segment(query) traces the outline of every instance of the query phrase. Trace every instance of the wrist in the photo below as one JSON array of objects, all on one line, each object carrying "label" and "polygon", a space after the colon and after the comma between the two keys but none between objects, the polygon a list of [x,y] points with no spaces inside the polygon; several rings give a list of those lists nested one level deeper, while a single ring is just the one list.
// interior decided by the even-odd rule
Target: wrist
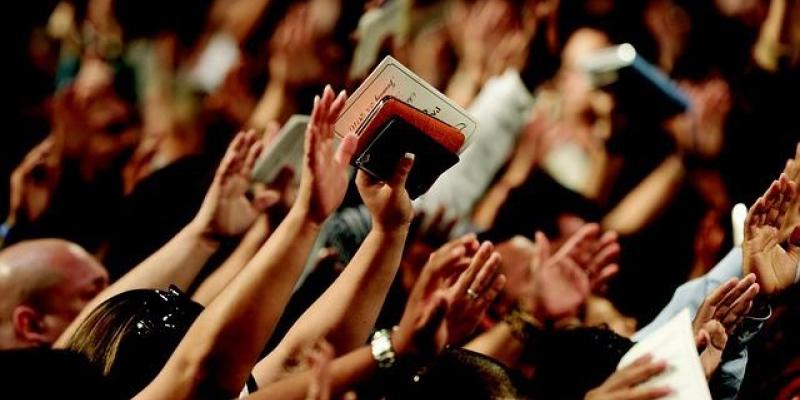
[{"label": "wrist", "polygon": [[373,220],[372,230],[379,234],[387,236],[401,236],[406,237],[410,229],[411,221],[404,221],[400,223],[394,223],[386,224],[378,222]]},{"label": "wrist", "polygon": [[211,252],[213,252],[217,250],[220,244],[220,238],[208,224],[196,219],[192,221],[183,229],[182,234],[192,237],[202,249]]},{"label": "wrist", "polygon": [[283,221],[289,220],[289,223],[299,224],[305,227],[317,230],[320,230],[322,225],[328,217],[321,219],[317,216],[314,216],[308,207],[299,205],[299,200],[289,211]]}]

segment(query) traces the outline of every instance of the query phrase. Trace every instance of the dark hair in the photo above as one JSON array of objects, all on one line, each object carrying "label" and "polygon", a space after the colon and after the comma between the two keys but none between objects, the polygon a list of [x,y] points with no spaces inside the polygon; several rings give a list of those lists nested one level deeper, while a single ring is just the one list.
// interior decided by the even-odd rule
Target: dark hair
[{"label": "dark hair", "polygon": [[606,327],[581,327],[552,332],[541,337],[531,348],[531,354],[525,354],[525,358],[532,361],[535,366],[535,376],[530,389],[535,394],[534,398],[551,399],[583,399],[586,392],[597,387],[614,372],[619,361],[632,345],[630,340],[618,335]]},{"label": "dark hair", "polygon": [[435,361],[414,377],[405,390],[400,390],[401,395],[388,395],[392,399],[443,399],[447,398],[462,399],[517,399],[521,398],[512,381],[511,376],[507,369],[494,359],[479,353],[460,348],[448,348]]},{"label": "dark hair", "polygon": [[170,286],[169,290],[133,290],[122,293],[107,300],[97,307],[78,328],[69,341],[68,348],[87,357],[90,363],[99,368],[113,386],[126,395],[133,396],[145,387],[160,371],[194,321],[203,309],[201,305],[193,301],[175,286]]}]

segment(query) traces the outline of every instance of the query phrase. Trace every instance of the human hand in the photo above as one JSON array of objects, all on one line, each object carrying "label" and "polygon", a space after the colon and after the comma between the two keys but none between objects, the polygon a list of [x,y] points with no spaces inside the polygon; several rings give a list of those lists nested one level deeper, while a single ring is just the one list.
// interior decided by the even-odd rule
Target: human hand
[{"label": "human hand", "polygon": [[[790,202],[789,207],[780,233],[781,243],[789,238],[790,238],[792,233],[797,226],[800,226],[800,196],[795,195]],[[800,185],[800,142],[796,148],[795,158],[787,160],[784,173],[790,181]]]},{"label": "human hand", "polygon": [[680,86],[692,101],[692,108],[686,112],[673,118],[668,125],[668,130],[673,136],[679,148],[683,153],[692,154],[707,159],[712,159],[717,157],[722,149],[724,137],[724,126],[731,107],[731,96],[728,84],[722,78],[714,78],[700,83],[682,82]]},{"label": "human hand", "polygon": [[647,355],[641,357],[629,365],[616,371],[600,386],[588,392],[585,397],[585,400],[649,400],[662,398],[668,396],[671,392],[670,388],[663,387],[655,388],[645,388],[638,385],[660,374],[666,370],[667,365],[665,361],[653,362],[651,356]]},{"label": "human hand", "polygon": [[310,366],[312,373],[312,379],[310,383],[306,397],[307,400],[329,400],[331,397],[332,378],[330,369],[330,365],[335,355],[333,346],[323,339],[307,354],[305,362]]},{"label": "human hand", "polygon": [[256,194],[252,200],[246,195],[251,183],[251,176],[252,170],[262,150],[262,143],[253,130],[246,132],[239,132],[229,146],[216,172],[214,179],[198,212],[193,222],[202,232],[217,236],[228,236],[239,235],[248,229],[256,219],[268,206],[277,202],[279,198],[273,192],[265,191]]},{"label": "human hand", "polygon": [[270,40],[270,53],[269,68],[271,84],[277,83],[290,87],[295,87],[318,81],[323,74],[324,67],[316,53],[315,44],[319,38],[319,34],[315,29],[315,24],[310,20],[313,16],[309,4],[300,4],[292,7],[287,13],[276,29]]},{"label": "human hand", "polygon": [[9,214],[6,222],[12,224],[16,222],[18,218],[22,217],[29,221],[34,221],[46,210],[49,205],[56,187],[59,181],[61,172],[61,164],[60,157],[57,153],[54,137],[49,136],[29,152],[11,174],[10,181],[10,193]]},{"label": "human hand", "polygon": [[717,320],[712,319],[704,323],[700,330],[696,332],[695,339],[698,350],[701,363],[707,380],[709,381],[720,364],[724,350],[728,340],[728,336],[723,325]]},{"label": "human hand", "polygon": [[334,134],[334,124],[344,106],[347,94],[343,91],[336,97],[330,86],[326,86],[322,97],[316,96],[314,106],[306,132],[304,161],[296,207],[302,207],[312,222],[320,224],[341,204],[347,189],[349,164],[356,147],[356,139],[353,135],[349,135],[342,139],[340,145],[336,149]]},{"label": "human hand", "polygon": [[390,231],[400,228],[408,228],[414,216],[411,201],[405,188],[406,180],[414,163],[414,155],[409,153],[397,163],[394,174],[388,182],[383,182],[362,171],[358,171],[356,182],[360,194],[373,219],[373,227],[385,231]]},{"label": "human hand", "polygon": [[612,232],[607,232],[601,236],[599,226],[595,224],[587,224],[576,232],[559,250],[556,254],[551,256],[550,243],[541,231],[536,233],[536,246],[532,263],[534,269],[528,305],[536,317],[545,320],[555,320],[574,315],[580,305],[584,303],[591,291],[602,289],[606,283],[618,270],[618,265],[614,261],[619,253],[619,246],[616,242],[617,236]]},{"label": "human hand", "polygon": [[764,294],[771,295],[781,292],[797,281],[798,265],[800,258],[800,227],[795,227],[788,238],[782,238],[780,232],[791,203],[797,195],[796,183],[789,180],[786,175],[782,174],[779,180],[773,182],[763,196],[758,199],[750,209],[745,221],[744,240],[742,244],[743,258],[743,270],[745,274],[754,273]]},{"label": "human hand", "polygon": [[735,331],[741,321],[751,308],[754,300],[759,291],[759,286],[756,282],[756,275],[751,273],[744,277],[741,281],[737,278],[732,278],[718,287],[705,298],[698,309],[693,322],[693,329],[696,336],[700,331],[709,321],[718,321],[729,335]]},{"label": "human hand", "polygon": [[[449,345],[460,345],[472,334],[489,307],[505,285],[506,277],[502,274],[497,273],[501,260],[500,254],[494,251],[493,245],[489,242],[484,242],[472,257],[466,270],[459,275],[453,285],[448,288],[446,296],[449,308],[446,318],[446,322],[442,327],[445,331],[444,335]],[[458,254],[451,255],[457,259]]]}]

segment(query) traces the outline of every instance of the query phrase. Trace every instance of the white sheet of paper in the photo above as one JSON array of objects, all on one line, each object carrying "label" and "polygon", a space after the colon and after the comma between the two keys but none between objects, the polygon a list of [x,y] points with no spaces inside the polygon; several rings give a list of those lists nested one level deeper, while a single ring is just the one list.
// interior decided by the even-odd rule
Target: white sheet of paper
[{"label": "white sheet of paper", "polygon": [[304,152],[304,145],[305,131],[310,119],[308,115],[298,115],[291,116],[281,129],[275,140],[262,155],[257,162],[252,174],[254,180],[267,184],[272,183],[276,178],[281,169],[286,166],[294,168],[295,176],[299,177],[302,165],[302,161]]},{"label": "white sheet of paper", "polygon": [[340,138],[356,130],[379,101],[386,96],[393,96],[430,115],[460,130],[465,136],[465,143],[458,153],[463,152],[469,144],[472,136],[477,129],[477,121],[460,106],[448,98],[392,57],[387,55],[349,98],[342,113],[337,120],[335,126],[336,133]]},{"label": "white sheet of paper", "polygon": [[659,387],[666,386],[673,390],[671,394],[663,399],[678,400],[712,400],[696,348],[688,309],[684,309],[670,321],[633,346],[622,358],[618,365],[617,369],[624,367],[646,354],[651,354],[654,360],[665,360],[668,365],[666,370],[660,374],[641,384],[646,387]]}]

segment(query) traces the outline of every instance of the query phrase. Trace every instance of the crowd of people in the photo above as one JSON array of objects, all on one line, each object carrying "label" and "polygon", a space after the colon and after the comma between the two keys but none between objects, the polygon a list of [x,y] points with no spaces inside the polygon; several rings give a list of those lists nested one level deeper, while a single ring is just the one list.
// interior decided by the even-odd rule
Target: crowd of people
[{"label": "crowd of people", "polygon": [[[2,135],[0,210],[6,213],[0,237],[0,398],[275,399],[557,399],[624,400],[668,398],[682,388],[644,384],[669,370],[669,361],[646,355],[619,369],[620,360],[630,348],[688,308],[700,363],[713,399],[796,399],[800,394],[800,131],[795,94],[800,92],[800,0],[173,0],[53,0],[15,4],[8,12],[6,134]],[[412,201],[405,186],[416,156],[408,152],[385,182],[350,165],[357,145],[353,131],[339,139],[334,128],[351,94],[384,55],[391,55],[469,112],[479,125],[458,163],[440,176],[428,192]],[[597,81],[586,69],[587,57],[624,42],[662,73],[687,100],[686,109],[668,110],[659,94]],[[253,181],[253,170],[293,114],[309,114],[300,169],[283,168],[272,183]]]}]

